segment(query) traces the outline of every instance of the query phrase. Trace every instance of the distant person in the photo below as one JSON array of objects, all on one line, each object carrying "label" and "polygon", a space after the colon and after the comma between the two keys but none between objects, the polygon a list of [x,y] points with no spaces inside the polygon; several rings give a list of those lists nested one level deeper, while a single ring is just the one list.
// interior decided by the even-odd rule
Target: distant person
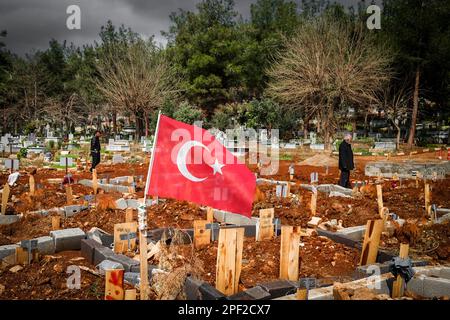
[{"label": "distant person", "polygon": [[90,169],[90,172],[92,172],[100,162],[100,153],[101,147],[99,137],[100,139],[101,133],[98,129],[95,133],[95,134],[91,140],[91,145],[90,149],[92,158],[92,165]]},{"label": "distant person", "polygon": [[339,185],[346,188],[351,188],[350,179],[350,171],[354,169],[353,153],[351,146],[352,135],[350,133],[346,133],[344,137],[344,141],[340,144],[339,151],[339,168],[341,172],[340,178]]}]

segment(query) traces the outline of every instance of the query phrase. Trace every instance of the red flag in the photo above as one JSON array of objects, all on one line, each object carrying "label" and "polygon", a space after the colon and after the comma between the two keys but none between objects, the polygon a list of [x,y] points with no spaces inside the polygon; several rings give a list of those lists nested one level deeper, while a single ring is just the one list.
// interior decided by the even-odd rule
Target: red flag
[{"label": "red flag", "polygon": [[149,169],[149,176],[147,182],[147,195],[154,195],[166,198],[172,198],[180,200],[185,200],[250,217],[256,182],[256,176],[232,154],[207,131],[203,129],[177,121],[161,114],[157,128],[154,151]]}]

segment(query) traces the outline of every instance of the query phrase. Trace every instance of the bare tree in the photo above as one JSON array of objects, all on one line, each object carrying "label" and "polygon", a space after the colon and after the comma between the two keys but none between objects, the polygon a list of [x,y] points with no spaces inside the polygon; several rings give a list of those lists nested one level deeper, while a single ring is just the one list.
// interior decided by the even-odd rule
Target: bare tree
[{"label": "bare tree", "polygon": [[400,147],[401,129],[401,123],[407,119],[408,113],[408,106],[410,99],[411,94],[404,86],[399,88],[398,90],[395,90],[393,86],[389,85],[382,90],[379,95],[379,105],[384,112],[386,117],[390,120],[396,129],[397,133],[396,138],[396,145],[397,151]]},{"label": "bare tree", "polygon": [[117,50],[122,53],[118,56],[114,50],[109,50],[106,54],[104,58],[99,60],[98,65],[98,69],[100,76],[96,83],[97,87],[111,106],[112,107],[118,107],[127,112],[131,112],[135,117],[138,135],[141,131],[140,124],[143,117],[145,124],[145,135],[148,136],[148,123],[149,113],[162,105],[165,99],[172,97],[176,94],[177,82],[172,68],[163,53],[151,42],[145,42],[140,40],[135,43],[127,44],[125,50]]},{"label": "bare tree", "polygon": [[365,106],[376,99],[376,92],[391,75],[389,67],[391,60],[390,54],[375,44],[372,38],[364,31],[362,26],[335,21],[325,15],[303,23],[296,34],[286,45],[286,50],[278,54],[277,60],[269,72],[271,79],[268,89],[269,93],[284,103],[303,109],[305,113],[313,117],[318,117],[321,121],[326,150],[331,150],[331,139],[337,127],[335,112],[345,101],[348,105]]}]

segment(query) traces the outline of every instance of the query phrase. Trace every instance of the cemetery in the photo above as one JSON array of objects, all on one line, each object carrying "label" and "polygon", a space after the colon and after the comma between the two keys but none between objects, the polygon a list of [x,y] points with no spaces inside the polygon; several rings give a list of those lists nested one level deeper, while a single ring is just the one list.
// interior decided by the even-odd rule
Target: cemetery
[{"label": "cemetery", "polygon": [[[280,149],[290,153],[292,160],[280,160],[277,175],[263,175],[260,164],[247,164],[257,177],[251,218],[183,201],[153,197],[146,199],[147,228],[147,247],[141,248],[138,227],[138,210],[144,199],[145,183],[152,152],[145,152],[144,139],[139,142],[109,139],[102,157],[102,163],[92,174],[88,171],[90,160],[80,140],[76,149],[56,151],[59,162],[54,166],[43,160],[44,152],[32,154],[17,160],[14,152],[5,158],[0,182],[2,189],[2,213],[0,217],[0,299],[104,299],[109,291],[106,279],[116,273],[120,275],[121,294],[107,299],[223,299],[238,300],[283,299],[414,299],[445,298],[450,291],[447,266],[450,259],[450,210],[448,161],[439,160],[440,152],[436,150],[418,150],[413,154],[387,157],[382,154],[355,157],[356,168],[352,177],[353,189],[345,189],[337,185],[339,171],[335,154],[320,153],[306,144]],[[402,289],[394,294],[389,262],[401,253],[404,243],[408,243],[407,257],[421,278],[410,283],[414,288],[433,272],[443,274],[433,297],[427,292]],[[366,268],[374,263],[382,269],[382,290],[368,292],[361,281],[371,277]],[[67,272],[74,264],[81,269],[81,290],[70,290],[66,288]],[[141,262],[147,263],[148,280],[141,282]],[[227,260],[231,247],[234,251],[232,265]]]},{"label": "cemetery", "polygon": [[[407,300],[450,302],[450,90],[449,1],[277,0],[117,1],[81,1],[56,5],[51,1],[4,1],[0,11],[0,181],[0,302],[48,300],[65,304],[74,300],[97,300],[94,309],[103,301],[138,301],[152,317],[162,305],[164,317],[176,310],[165,306],[179,303],[178,315],[214,317],[207,304],[233,308],[232,316],[240,316],[241,307],[277,306],[267,314],[278,319],[286,303],[303,315],[305,303],[319,313],[330,310],[333,317],[342,314],[336,307],[316,308],[311,300],[372,300],[405,313]],[[113,302],[113,318],[121,317],[114,307],[128,315],[138,310]],[[376,306],[356,315],[382,310]]]}]

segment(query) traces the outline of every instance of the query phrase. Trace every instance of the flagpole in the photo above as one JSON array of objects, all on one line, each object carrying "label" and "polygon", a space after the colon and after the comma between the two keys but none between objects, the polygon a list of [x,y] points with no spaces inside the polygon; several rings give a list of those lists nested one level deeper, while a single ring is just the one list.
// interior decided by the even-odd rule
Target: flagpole
[{"label": "flagpole", "polygon": [[149,167],[146,181],[146,185],[144,195],[144,205],[146,208],[146,202],[148,190],[150,184],[150,180],[153,166],[155,155],[155,150],[158,132],[159,132],[159,125],[160,121],[161,111],[159,111],[158,116],[157,122],[154,139],[152,147],[150,164]]},{"label": "flagpole", "polygon": [[159,129],[159,124],[161,112],[159,110],[157,124],[151,154],[151,161],[149,167],[144,195],[144,203],[138,207],[139,240],[140,268],[140,300],[148,300],[149,298],[148,264],[147,257],[147,231],[146,233],[147,223],[146,204],[148,188],[149,188],[150,178],[154,161],[157,137]]}]

